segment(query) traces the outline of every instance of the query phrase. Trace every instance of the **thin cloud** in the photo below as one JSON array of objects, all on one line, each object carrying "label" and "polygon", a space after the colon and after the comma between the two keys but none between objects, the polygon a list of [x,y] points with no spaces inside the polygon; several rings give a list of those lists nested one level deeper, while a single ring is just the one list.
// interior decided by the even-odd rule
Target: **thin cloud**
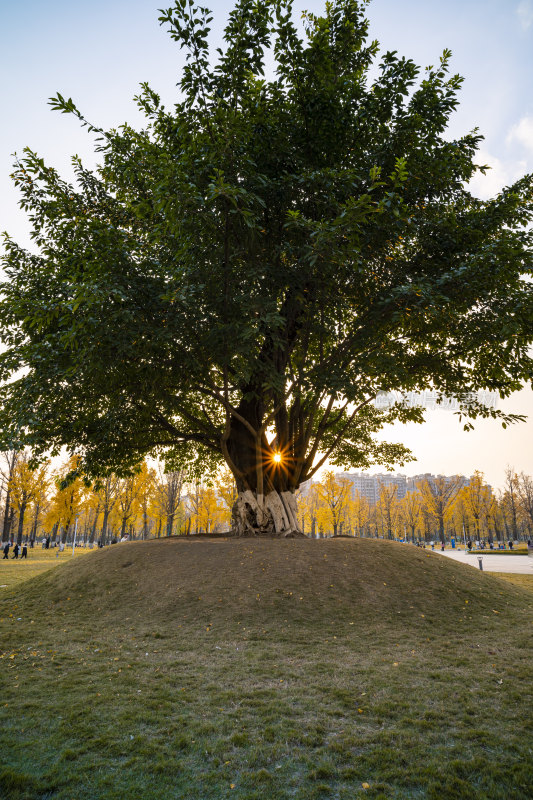
[{"label": "thin cloud", "polygon": [[506,144],[512,144],[517,143],[533,154],[533,116],[525,116],[515,125],[511,129],[506,139]]},{"label": "thin cloud", "polygon": [[487,165],[489,168],[484,175],[478,172],[470,182],[468,188],[473,195],[483,200],[487,200],[497,195],[505,186],[509,186],[527,172],[527,165],[525,161],[519,160],[502,160],[483,150],[479,150],[476,155],[475,162],[480,165]]},{"label": "thin cloud", "polygon": [[521,26],[524,31],[526,31],[530,28],[533,23],[533,6],[530,0],[522,0],[516,9],[516,13],[518,17]]}]

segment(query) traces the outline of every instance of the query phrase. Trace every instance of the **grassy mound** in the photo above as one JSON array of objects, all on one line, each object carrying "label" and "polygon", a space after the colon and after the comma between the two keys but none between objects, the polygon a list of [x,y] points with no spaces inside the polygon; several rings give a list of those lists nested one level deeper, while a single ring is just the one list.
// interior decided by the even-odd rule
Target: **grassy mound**
[{"label": "grassy mound", "polygon": [[12,798],[99,798],[284,800],[290,798],[480,798],[525,800],[533,795],[531,634],[533,618],[533,593],[463,565],[409,546],[375,540],[277,541],[237,541],[217,538],[129,543],[94,553],[28,581],[4,598],[1,605],[3,723],[0,733],[4,769],[0,771],[0,795]]}]

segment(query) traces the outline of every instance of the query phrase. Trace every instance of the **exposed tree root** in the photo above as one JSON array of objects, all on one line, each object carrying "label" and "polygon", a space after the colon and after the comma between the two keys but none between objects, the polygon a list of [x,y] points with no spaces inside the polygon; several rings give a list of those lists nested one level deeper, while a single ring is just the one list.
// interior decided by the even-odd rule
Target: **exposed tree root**
[{"label": "exposed tree root", "polygon": [[239,494],[232,510],[232,532],[238,536],[259,536],[283,538],[305,537],[299,527],[298,522],[295,495],[291,492],[271,492],[265,496],[256,496],[252,491],[246,491]]}]

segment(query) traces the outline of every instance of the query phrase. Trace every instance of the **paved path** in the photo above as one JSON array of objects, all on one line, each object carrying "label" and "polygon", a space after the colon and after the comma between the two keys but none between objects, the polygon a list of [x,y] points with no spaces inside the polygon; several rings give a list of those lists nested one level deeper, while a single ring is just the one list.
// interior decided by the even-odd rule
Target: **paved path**
[{"label": "paved path", "polygon": [[[483,555],[483,570],[489,572],[512,573],[528,574],[533,575],[533,558],[525,555]],[[463,563],[479,568],[478,557],[475,552],[471,553],[465,553],[464,550],[447,550],[443,552],[439,549],[435,548],[435,552]]]}]

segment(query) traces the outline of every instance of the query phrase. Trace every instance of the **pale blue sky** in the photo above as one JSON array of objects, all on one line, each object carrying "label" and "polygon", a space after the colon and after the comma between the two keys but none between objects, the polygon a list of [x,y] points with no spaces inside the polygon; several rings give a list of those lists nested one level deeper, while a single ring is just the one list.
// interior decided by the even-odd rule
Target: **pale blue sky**
[{"label": "pale blue sky", "polygon": [[[141,121],[132,99],[140,82],[146,80],[171,103],[184,57],[157,22],[159,3],[149,0],[93,0],[89,3],[60,0],[30,0],[24,3],[0,0],[0,102],[3,123],[0,127],[0,230],[8,230],[14,238],[26,243],[28,227],[9,181],[12,153],[28,144],[67,175],[71,154],[78,153],[89,163],[94,163],[90,139],[69,117],[49,111],[46,99],[58,91],[73,98],[86,117],[107,128],[127,121],[138,125]],[[373,0],[367,11],[370,22],[370,36],[379,40],[382,50],[395,49],[423,66],[435,64],[444,47],[453,50],[452,69],[465,77],[460,107],[451,124],[450,135],[458,135],[478,125],[485,138],[480,159],[494,167],[487,178],[476,180],[475,191],[486,197],[533,167],[533,0]],[[409,474],[426,471],[448,473],[483,469],[492,485],[501,486],[506,463],[533,474],[533,395],[530,389],[516,395],[505,407],[532,416],[528,423],[503,432],[495,422],[480,423],[475,432],[464,434],[450,412],[433,412],[426,426],[408,426],[394,431],[394,438],[411,446],[419,459],[405,470]],[[232,0],[202,0],[215,11],[214,38],[218,38]],[[324,0],[294,0],[295,11],[321,11]]]}]

